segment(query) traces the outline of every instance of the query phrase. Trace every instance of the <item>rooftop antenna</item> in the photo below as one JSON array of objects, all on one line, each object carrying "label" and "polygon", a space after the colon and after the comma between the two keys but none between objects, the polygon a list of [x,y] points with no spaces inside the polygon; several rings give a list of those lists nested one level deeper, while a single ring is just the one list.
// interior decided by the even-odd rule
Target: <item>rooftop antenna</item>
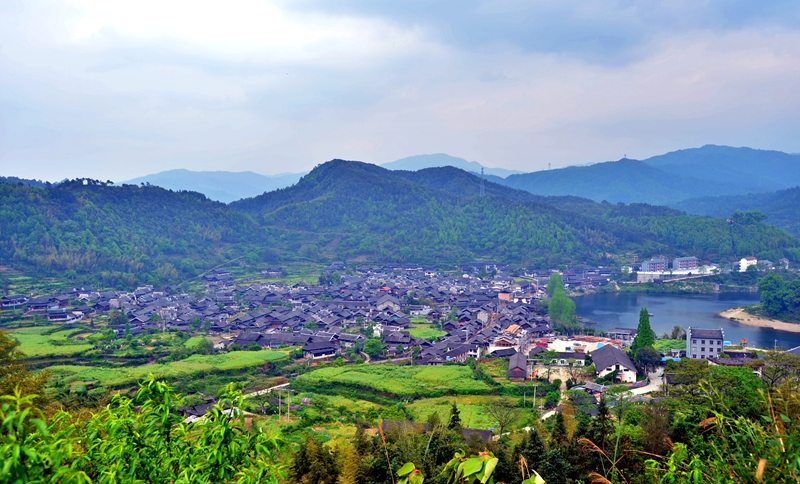
[{"label": "rooftop antenna", "polygon": [[481,174],[480,193],[480,197],[484,197],[485,196],[484,181],[484,169],[482,166],[481,170]]},{"label": "rooftop antenna", "polygon": [[548,172],[551,168],[551,163],[548,163]]}]

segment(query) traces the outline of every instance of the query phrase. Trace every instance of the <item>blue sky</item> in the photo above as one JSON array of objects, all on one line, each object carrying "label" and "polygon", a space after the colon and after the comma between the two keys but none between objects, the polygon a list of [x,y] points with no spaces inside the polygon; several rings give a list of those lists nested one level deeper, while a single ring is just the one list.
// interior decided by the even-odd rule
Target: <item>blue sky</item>
[{"label": "blue sky", "polygon": [[55,180],[83,176],[119,181],[168,169],[253,171],[266,174],[303,171],[334,157],[381,163],[416,154],[444,152],[491,166],[527,171],[628,157],[643,158],[668,151],[712,143],[800,152],[800,6],[799,2],[705,1],[440,1],[300,0],[227,2],[143,0],[135,2],[6,0],[0,3],[0,174]]}]

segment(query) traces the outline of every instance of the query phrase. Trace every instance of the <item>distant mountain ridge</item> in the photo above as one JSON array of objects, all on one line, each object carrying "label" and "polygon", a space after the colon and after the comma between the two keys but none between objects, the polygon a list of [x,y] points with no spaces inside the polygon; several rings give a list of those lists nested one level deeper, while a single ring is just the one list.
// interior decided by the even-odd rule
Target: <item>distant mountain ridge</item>
[{"label": "distant mountain ridge", "polygon": [[289,186],[295,183],[302,177],[304,173],[289,173],[270,176],[249,172],[207,171],[192,171],[184,169],[175,169],[145,176],[126,181],[121,183],[138,185],[145,183],[176,191],[185,190],[198,192],[203,194],[212,200],[228,203],[244,198],[252,197],[260,194]]},{"label": "distant mountain ridge", "polygon": [[709,197],[702,197],[689,199],[673,204],[672,207],[692,214],[703,215],[721,218],[727,218],[735,210],[745,211],[756,210],[763,212],[768,216],[767,223],[780,227],[797,237],[800,237],[800,186],[775,192]]},{"label": "distant mountain ridge", "polygon": [[415,171],[423,169],[450,166],[480,175],[482,167],[486,175],[492,175],[496,177],[504,178],[510,175],[524,173],[520,171],[498,168],[492,168],[486,167],[475,161],[468,161],[462,158],[455,157],[443,153],[427,154],[412,156],[379,165],[390,170],[396,170]]},{"label": "distant mountain ridge", "polygon": [[800,156],[774,151],[711,145],[676,151],[639,161],[630,159],[521,174],[511,175],[501,182],[509,186],[542,195],[575,195],[598,201],[670,205],[683,200],[704,196],[734,195],[791,188],[800,184]]}]

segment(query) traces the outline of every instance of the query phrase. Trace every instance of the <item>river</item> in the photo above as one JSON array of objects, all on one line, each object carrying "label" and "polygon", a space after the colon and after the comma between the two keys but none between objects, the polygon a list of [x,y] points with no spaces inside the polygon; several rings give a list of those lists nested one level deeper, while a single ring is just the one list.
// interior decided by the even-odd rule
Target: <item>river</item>
[{"label": "river", "polygon": [[758,293],[686,294],[604,293],[575,297],[576,315],[596,323],[596,328],[607,330],[614,327],[637,328],[640,309],[645,306],[652,315],[650,319],[652,329],[659,335],[670,333],[674,325],[710,328],[723,328],[726,340],[738,344],[742,338],[747,339],[749,345],[772,349],[776,345],[786,350],[800,345],[800,333],[792,333],[748,326],[717,316],[721,311],[758,302],[759,298]]}]

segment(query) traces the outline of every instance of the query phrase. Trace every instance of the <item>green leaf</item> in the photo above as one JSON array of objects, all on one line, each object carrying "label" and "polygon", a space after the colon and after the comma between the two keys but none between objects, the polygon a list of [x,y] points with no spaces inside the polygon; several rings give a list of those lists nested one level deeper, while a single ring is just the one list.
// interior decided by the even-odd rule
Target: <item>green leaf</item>
[{"label": "green leaf", "polygon": [[499,460],[498,458],[490,458],[486,463],[484,469],[484,475],[481,481],[482,484],[486,484],[491,477],[493,472],[498,464]]},{"label": "green leaf", "polygon": [[409,476],[409,484],[423,484],[424,480],[424,478],[421,473],[414,473]]},{"label": "green leaf", "polygon": [[415,469],[415,465],[411,462],[408,462],[405,464],[398,470],[397,475],[401,477],[406,475],[408,474]]},{"label": "green leaf", "polygon": [[469,459],[465,462],[464,469],[464,477],[466,477],[475,474],[480,471],[483,466],[483,462],[480,458],[474,457]]}]

